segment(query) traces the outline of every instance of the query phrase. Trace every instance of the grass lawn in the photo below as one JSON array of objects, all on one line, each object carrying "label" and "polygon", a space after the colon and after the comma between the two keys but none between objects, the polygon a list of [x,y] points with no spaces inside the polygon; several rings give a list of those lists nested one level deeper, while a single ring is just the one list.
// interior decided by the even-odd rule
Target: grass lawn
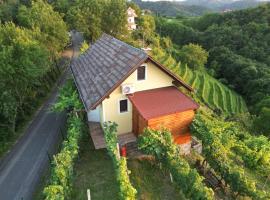
[{"label": "grass lawn", "polygon": [[75,175],[73,182],[73,190],[71,196],[71,200],[83,200],[87,199],[86,191],[90,188],[91,194],[91,199],[96,200],[117,200],[118,194],[118,190],[116,178],[111,158],[107,155],[107,150],[95,150],[90,137],[88,133],[84,134],[84,135],[80,145],[80,149],[79,158],[76,164],[74,169]]},{"label": "grass lawn", "polygon": [[136,188],[138,193],[137,196],[139,200],[175,200],[177,199],[182,200],[186,199],[182,193],[174,187],[170,180],[169,173],[164,169],[160,169],[158,165],[154,161],[150,161],[146,159],[128,159],[128,167],[131,172],[130,177],[132,185]]}]

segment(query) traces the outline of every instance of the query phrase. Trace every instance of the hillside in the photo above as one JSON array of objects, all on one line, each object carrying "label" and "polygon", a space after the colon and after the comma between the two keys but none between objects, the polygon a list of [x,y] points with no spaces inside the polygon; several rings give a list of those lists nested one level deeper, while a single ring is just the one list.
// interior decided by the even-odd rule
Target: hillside
[{"label": "hillside", "polygon": [[269,36],[270,28],[269,22],[270,16],[270,3],[255,8],[231,12],[224,14],[210,14],[194,19],[189,18],[183,19],[165,19],[157,20],[157,30],[162,30],[161,35],[170,37],[175,44],[179,45],[183,45],[191,43],[196,43],[202,45],[205,49],[209,51],[209,57],[207,67],[216,78],[222,80],[226,85],[235,90],[244,97],[252,113],[258,117],[254,120],[255,129],[259,132],[269,135],[270,131],[270,126],[266,123],[270,118],[270,86],[270,34]]},{"label": "hillside", "polygon": [[178,16],[176,15],[185,16],[199,16],[211,11],[212,10],[201,5],[184,5],[179,2],[171,2],[165,1],[153,2],[147,1],[149,2],[138,0],[132,0],[142,9],[146,9],[150,10],[155,13],[159,14],[163,16]]},{"label": "hillside", "polygon": [[236,10],[254,7],[258,6],[260,4],[264,3],[264,2],[257,0],[240,0],[236,1],[230,0],[187,0],[182,2],[182,4],[186,5],[190,5],[203,6],[207,8],[211,9],[215,11],[222,11],[228,9],[232,10]]},{"label": "hillside", "polygon": [[217,111],[221,111],[225,115],[230,115],[242,113],[247,112],[246,104],[242,97],[232,90],[208,74],[204,71],[194,71],[190,69],[185,65],[180,65],[182,64],[176,62],[173,58],[164,52],[160,49],[154,48],[152,54],[156,59],[166,66],[167,66],[185,81],[194,88],[196,96],[202,103],[206,105],[212,109]]}]

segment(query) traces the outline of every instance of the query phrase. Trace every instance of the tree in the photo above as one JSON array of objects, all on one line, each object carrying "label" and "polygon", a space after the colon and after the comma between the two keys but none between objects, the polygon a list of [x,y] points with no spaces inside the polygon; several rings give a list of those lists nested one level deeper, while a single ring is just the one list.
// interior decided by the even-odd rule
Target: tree
[{"label": "tree", "polygon": [[[0,25],[0,79],[0,112],[1,126],[7,127],[13,134],[16,128],[16,123],[18,119],[18,112],[22,116],[24,116],[24,111],[23,107],[26,103],[26,98],[33,97],[37,94],[32,89],[39,80],[39,78],[46,73],[49,67],[49,55],[47,50],[42,47],[39,42],[33,38],[32,32],[26,29],[17,27],[12,22]],[[2,131],[6,134],[8,133]]]},{"label": "tree", "polygon": [[67,22],[69,23],[70,27],[82,32],[86,38],[87,39],[91,41],[95,41],[100,35],[102,32],[101,20],[103,8],[102,7],[101,1],[97,0],[86,0],[84,1],[80,0],[76,0],[73,5],[69,10],[67,16]]},{"label": "tree", "polygon": [[56,11],[64,15],[64,18],[66,14],[71,6],[71,1],[69,0],[54,0],[52,3],[53,6]]},{"label": "tree", "polygon": [[20,25],[33,30],[35,34],[35,38],[39,40],[51,53],[53,59],[58,58],[59,54],[67,44],[68,40],[67,27],[60,14],[54,11],[51,5],[42,0],[36,0],[31,2],[31,6],[27,7],[23,5],[20,6],[17,18]]},{"label": "tree", "polygon": [[102,29],[107,33],[114,36],[118,37],[124,34],[127,34],[127,9],[126,0],[110,0],[106,2],[105,1],[104,7],[105,7],[103,11],[102,18]]},{"label": "tree", "polygon": [[255,129],[261,133],[266,134],[264,135],[270,136],[270,123],[269,125],[270,117],[270,96],[267,96],[260,101],[260,102],[255,105],[254,111],[257,115],[256,119],[254,121],[254,125]]},{"label": "tree", "polygon": [[201,47],[200,45],[194,44],[190,44],[186,45],[181,48],[179,56],[181,61],[189,66],[190,68],[195,69],[203,69],[205,64],[206,64],[208,56],[208,52]]}]

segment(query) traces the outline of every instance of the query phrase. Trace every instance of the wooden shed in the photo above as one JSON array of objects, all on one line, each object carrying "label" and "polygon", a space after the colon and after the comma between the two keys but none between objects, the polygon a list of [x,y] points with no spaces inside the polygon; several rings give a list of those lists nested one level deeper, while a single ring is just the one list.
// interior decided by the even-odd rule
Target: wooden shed
[{"label": "wooden shed", "polygon": [[132,120],[132,130],[134,134],[138,136],[141,132],[142,134],[144,128],[148,127],[157,130],[161,128],[166,128],[170,130],[177,144],[184,144],[191,141],[191,137],[189,129],[189,126],[192,121],[194,117],[195,110],[200,106],[190,98],[181,92],[174,86],[169,86],[171,87],[167,87],[143,91],[137,92],[132,95],[129,95],[129,98],[132,103],[133,107]]}]

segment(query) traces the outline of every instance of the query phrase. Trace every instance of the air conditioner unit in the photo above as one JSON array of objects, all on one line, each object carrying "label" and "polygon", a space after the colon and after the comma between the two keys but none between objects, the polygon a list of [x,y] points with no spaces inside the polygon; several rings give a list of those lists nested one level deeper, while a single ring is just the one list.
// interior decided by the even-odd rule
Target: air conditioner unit
[{"label": "air conditioner unit", "polygon": [[131,94],[135,92],[135,89],[133,85],[131,84],[125,84],[121,86],[122,90],[122,94],[126,95],[127,94]]}]

